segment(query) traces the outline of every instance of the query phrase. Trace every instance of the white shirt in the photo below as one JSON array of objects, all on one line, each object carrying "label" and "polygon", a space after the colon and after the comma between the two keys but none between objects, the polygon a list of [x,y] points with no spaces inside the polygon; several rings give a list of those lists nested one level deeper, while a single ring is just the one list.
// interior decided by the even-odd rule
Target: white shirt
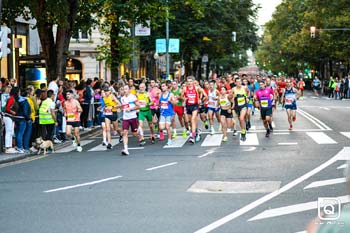
[{"label": "white shirt", "polygon": [[49,83],[48,90],[52,90],[53,91],[55,96],[54,100],[55,102],[57,97],[58,91],[59,89],[57,84],[56,81],[52,81]]},{"label": "white shirt", "polygon": [[121,103],[123,107],[123,120],[127,120],[137,118],[137,111],[135,110],[129,111],[131,112],[126,112],[126,109],[132,109],[136,107],[135,102],[136,100],[137,102],[137,97],[135,95],[131,94],[130,93],[127,97],[125,96],[124,95],[121,99]]}]

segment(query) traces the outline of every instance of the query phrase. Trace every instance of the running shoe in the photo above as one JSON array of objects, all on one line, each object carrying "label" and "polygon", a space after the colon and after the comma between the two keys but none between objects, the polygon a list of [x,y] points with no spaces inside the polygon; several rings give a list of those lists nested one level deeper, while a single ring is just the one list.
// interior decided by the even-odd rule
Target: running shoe
[{"label": "running shoe", "polygon": [[227,142],[228,139],[227,136],[224,136],[222,140],[223,142]]},{"label": "running shoe", "polygon": [[121,152],[121,154],[125,156],[129,155],[129,154],[128,150],[123,149]]},{"label": "running shoe", "polygon": [[77,147],[77,144],[75,138],[72,143],[73,148],[74,147]]},{"label": "running shoe", "polygon": [[172,135],[172,138],[176,138],[177,137],[177,133],[175,131]]},{"label": "running shoe", "polygon": [[102,144],[102,146],[107,146],[107,142],[103,141]]},{"label": "running shoe", "polygon": [[246,134],[241,134],[241,141],[246,141]]},{"label": "running shoe", "polygon": [[183,139],[184,138],[187,138],[187,131],[185,129],[182,134]]},{"label": "running shoe", "polygon": [[197,142],[199,142],[201,138],[200,134],[197,134],[195,140]]},{"label": "running shoe", "polygon": [[193,137],[192,136],[189,138],[189,142],[193,144],[195,144],[195,141]]},{"label": "running shoe", "polygon": [[289,130],[292,130],[293,129],[293,125],[290,125],[289,128]]},{"label": "running shoe", "polygon": [[213,135],[215,134],[215,131],[213,126],[210,131],[210,134]]},{"label": "running shoe", "polygon": [[155,144],[155,137],[152,136],[151,139],[151,143],[154,144]]},{"label": "running shoe", "polygon": [[205,127],[205,129],[208,129],[209,128],[208,121],[207,119],[204,123]]},{"label": "running shoe", "polygon": [[107,147],[107,149],[112,149],[112,145],[110,144],[108,144]]},{"label": "running shoe", "polygon": [[161,132],[160,131],[159,138],[161,141],[164,140],[164,134],[165,133]]},{"label": "running shoe", "polygon": [[269,137],[270,135],[270,129],[267,129],[267,131],[265,137]]},{"label": "running shoe", "polygon": [[122,143],[123,141],[123,137],[121,135],[119,138],[119,143]]},{"label": "running shoe", "polygon": [[172,140],[170,139],[169,138],[166,145],[169,146],[173,145],[172,144]]},{"label": "running shoe", "polygon": [[77,150],[78,152],[82,152],[82,150],[83,150],[81,146],[77,146]]},{"label": "running shoe", "polygon": [[237,130],[234,130],[233,132],[233,136],[237,136],[238,135]]},{"label": "running shoe", "polygon": [[143,138],[139,141],[140,145],[140,146],[144,146],[146,144],[146,140],[145,142],[144,138]]}]

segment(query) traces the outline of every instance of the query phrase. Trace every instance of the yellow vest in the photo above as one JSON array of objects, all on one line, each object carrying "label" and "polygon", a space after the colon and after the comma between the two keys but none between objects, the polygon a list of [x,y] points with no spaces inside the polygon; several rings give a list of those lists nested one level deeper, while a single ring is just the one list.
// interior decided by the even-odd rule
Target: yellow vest
[{"label": "yellow vest", "polygon": [[35,109],[33,100],[29,97],[28,96],[27,100],[31,109],[31,112],[30,117],[33,122],[35,121]]},{"label": "yellow vest", "polygon": [[54,124],[55,122],[55,121],[52,116],[50,112],[49,113],[49,108],[52,102],[53,102],[51,98],[47,98],[47,99],[43,101],[39,109],[39,124],[45,125],[48,124]]}]

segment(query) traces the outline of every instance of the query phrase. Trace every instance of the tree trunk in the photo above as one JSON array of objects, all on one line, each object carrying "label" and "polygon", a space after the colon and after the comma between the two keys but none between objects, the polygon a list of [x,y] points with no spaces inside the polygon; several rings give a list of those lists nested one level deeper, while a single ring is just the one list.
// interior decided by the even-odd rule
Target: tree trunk
[{"label": "tree trunk", "polygon": [[117,24],[115,23],[114,22],[111,26],[110,37],[110,42],[111,60],[111,68],[110,66],[111,72],[111,80],[118,81],[119,63],[118,58],[120,57],[118,49],[118,42],[119,28]]}]

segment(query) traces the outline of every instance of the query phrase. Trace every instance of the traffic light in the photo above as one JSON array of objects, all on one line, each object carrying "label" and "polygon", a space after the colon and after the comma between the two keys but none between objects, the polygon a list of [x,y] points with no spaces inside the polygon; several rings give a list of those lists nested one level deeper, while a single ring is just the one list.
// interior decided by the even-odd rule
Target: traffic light
[{"label": "traffic light", "polygon": [[311,26],[310,29],[310,34],[311,38],[315,38],[316,28],[315,26]]},{"label": "traffic light", "polygon": [[11,29],[6,26],[1,26],[0,35],[0,58],[4,57],[8,57],[6,56],[11,53],[10,47],[9,49],[8,46],[9,45],[11,44],[11,39],[9,38],[9,34],[11,34]]}]

